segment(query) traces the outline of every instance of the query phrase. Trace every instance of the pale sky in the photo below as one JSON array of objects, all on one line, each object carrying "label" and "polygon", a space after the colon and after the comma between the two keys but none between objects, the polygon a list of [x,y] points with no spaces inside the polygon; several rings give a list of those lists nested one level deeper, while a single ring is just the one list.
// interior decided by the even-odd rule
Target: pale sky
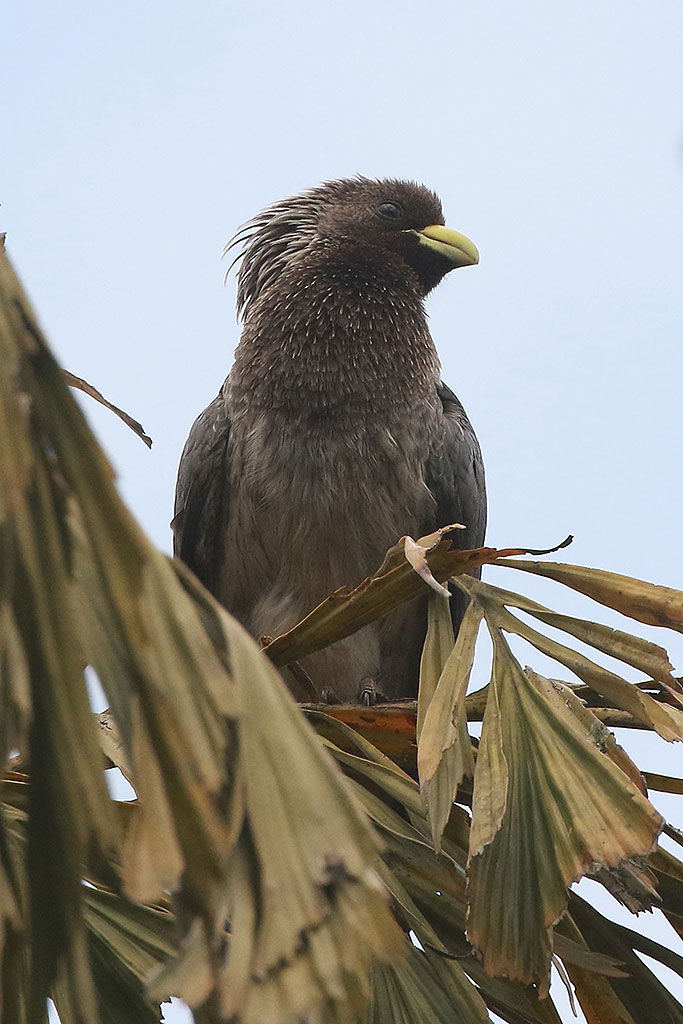
[{"label": "pale sky", "polygon": [[[151,454],[118,420],[87,402],[88,416],[116,467],[124,495],[153,539],[166,550],[177,459],[192,419],[215,394],[229,368],[238,333],[234,315],[234,278],[223,288],[222,246],[240,224],[268,203],[330,178],[362,173],[419,179],[440,193],[449,225],[467,233],[481,249],[481,265],[449,275],[428,303],[447,382],[462,399],[481,440],[488,473],[491,544],[544,546],[576,534],[566,558],[683,588],[680,548],[683,283],[683,6],[679,0],[577,0],[573,4],[432,2],[205,2],[46,3],[27,0],[3,12],[3,158],[0,167],[0,229],[8,231],[8,248],[61,362],[141,420],[155,441]],[[683,774],[681,752],[645,737],[625,738],[641,767]],[[600,614],[578,599],[508,572],[505,582],[566,610]],[[670,647],[679,672],[683,670],[682,638],[642,631]],[[600,909],[645,932],[653,920],[623,915],[609,899]],[[676,824],[675,804],[654,796]]]}]

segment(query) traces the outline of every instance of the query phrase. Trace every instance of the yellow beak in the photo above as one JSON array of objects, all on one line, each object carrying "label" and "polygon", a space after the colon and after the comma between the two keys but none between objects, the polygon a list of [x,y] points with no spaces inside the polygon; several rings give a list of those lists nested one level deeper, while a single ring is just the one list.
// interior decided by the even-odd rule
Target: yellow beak
[{"label": "yellow beak", "polygon": [[440,225],[432,225],[415,232],[421,244],[425,245],[448,259],[457,267],[476,265],[479,261],[479,253],[473,242],[463,234]]}]

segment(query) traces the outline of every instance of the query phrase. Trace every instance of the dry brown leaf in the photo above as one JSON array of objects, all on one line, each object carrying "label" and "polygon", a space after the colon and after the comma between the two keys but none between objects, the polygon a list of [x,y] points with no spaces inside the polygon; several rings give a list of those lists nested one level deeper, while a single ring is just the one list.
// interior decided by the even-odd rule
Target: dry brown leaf
[{"label": "dry brown leaf", "polygon": [[[0,572],[11,570],[1,595],[10,597],[15,629],[26,655],[33,715],[30,757],[32,776],[28,819],[33,980],[29,986],[30,1024],[43,1019],[49,986],[57,969],[64,983],[63,1004],[72,1024],[87,1024],[98,1017],[83,922],[82,864],[90,857],[111,871],[121,867],[127,894],[141,901],[172,890],[182,909],[183,930],[202,939],[190,992],[197,993],[197,976],[210,979],[204,988],[243,1022],[283,1024],[298,1016],[334,1011],[340,1021],[360,1006],[374,960],[393,956],[404,943],[372,867],[377,857],[376,837],[351,789],[304,720],[269,661],[188,572],[153,548],[117,495],[113,475],[47,346],[6,260],[0,259],[0,424],[7,424],[8,445],[0,445],[0,519],[14,561],[0,563]],[[139,798],[119,844],[121,815],[106,793],[102,760],[84,681],[85,664],[93,664],[110,701]],[[23,678],[13,654],[15,707]],[[13,632],[6,628],[0,652],[12,652]],[[225,918],[233,913],[235,931],[226,947]],[[21,733],[19,715],[14,713],[14,733]],[[13,721],[1,708],[0,724]]]},{"label": "dry brown leaf", "polygon": [[[304,657],[350,635],[394,608],[425,593],[425,583],[404,557],[405,537],[399,544],[390,549],[380,569],[354,588],[341,587],[326,599],[289,631],[274,639],[263,648],[275,665],[281,666]],[[483,548],[468,550],[454,550],[442,534],[451,528],[447,527],[421,540],[426,544],[436,537],[442,538],[426,553],[426,561],[433,578],[440,583],[471,573],[485,564],[494,563],[506,556],[528,553],[528,549],[514,548],[503,549]]]},{"label": "dry brown leaf", "polygon": [[454,579],[455,583],[481,604],[488,621],[507,632],[515,633],[527,640],[540,651],[570,669],[587,685],[606,698],[611,704],[628,712],[648,727],[653,728],[666,740],[671,741],[683,738],[683,709],[658,702],[638,687],[592,661],[579,652],[567,647],[537,631],[509,612],[505,606],[508,593],[477,580],[464,576]]},{"label": "dry brown leaf", "polygon": [[645,780],[647,787],[656,791],[683,795],[683,779],[645,771],[642,774]]},{"label": "dry brown leaf", "polygon": [[466,529],[458,523],[441,529],[436,533],[415,541],[409,536],[404,537],[404,551],[405,557],[420,577],[439,595],[449,599],[450,593],[448,588],[437,581],[433,575],[427,561],[427,555],[440,541],[442,536],[455,529]]},{"label": "dry brown leaf", "polygon": [[601,752],[606,754],[624,773],[643,795],[647,797],[647,790],[641,773],[635,764],[626,752],[616,741],[613,734],[602,721],[596,717],[594,710],[587,707],[569,686],[556,679],[548,679],[549,683],[556,689],[560,697],[567,707],[582,725],[590,739]]},{"label": "dry brown leaf", "polygon": [[147,434],[141,424],[124,411],[106,399],[101,392],[82,378],[75,375],[63,368],[62,372],[68,385],[81,391],[112,412],[118,417],[151,449],[153,443],[151,438]]},{"label": "dry brown leaf", "polygon": [[108,710],[94,715],[101,749],[108,761],[115,767],[119,769],[126,780],[134,787],[134,783],[128,758],[112,713]]},{"label": "dry brown leaf", "polygon": [[600,603],[621,612],[629,617],[650,625],[661,626],[683,632],[683,592],[608,571],[561,563],[535,562],[504,558],[499,559],[498,564],[549,578],[580,592]]},{"label": "dry brown leaf", "polygon": [[421,792],[428,811],[435,848],[439,851],[442,838],[458,788],[464,777],[474,775],[474,763],[465,710],[465,696],[474,657],[475,645],[482,614],[476,603],[471,602],[461,623],[456,644],[454,643],[449,604],[439,597],[432,597],[429,604],[428,629],[422,658],[418,704],[418,756],[417,761]]},{"label": "dry brown leaf", "polygon": [[518,608],[551,626],[567,633],[598,650],[639,670],[663,684],[661,688],[669,697],[671,703],[683,708],[683,702],[676,691],[680,686],[672,674],[673,669],[665,649],[643,638],[614,629],[603,624],[558,613],[529,598],[487,583],[487,592],[505,606]]}]

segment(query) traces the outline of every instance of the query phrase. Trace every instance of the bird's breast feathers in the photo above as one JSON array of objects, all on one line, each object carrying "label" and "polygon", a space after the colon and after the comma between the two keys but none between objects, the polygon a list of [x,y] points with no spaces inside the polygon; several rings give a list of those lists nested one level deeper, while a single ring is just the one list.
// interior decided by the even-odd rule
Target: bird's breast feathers
[{"label": "bird's breast feathers", "polygon": [[[231,517],[227,525],[224,564],[230,568],[225,579],[227,606],[240,606],[239,590],[252,591],[258,574],[276,606],[279,602],[278,593],[297,595],[297,608],[287,607],[285,617],[293,621],[277,624],[286,629],[337,586],[357,583],[379,565],[386,550],[403,533],[417,534],[433,512],[433,499],[425,481],[427,423],[367,423],[348,430],[335,429],[330,423],[302,424],[271,413],[252,414],[248,421],[236,422],[231,439]],[[243,538],[252,537],[252,549],[244,550]]]}]

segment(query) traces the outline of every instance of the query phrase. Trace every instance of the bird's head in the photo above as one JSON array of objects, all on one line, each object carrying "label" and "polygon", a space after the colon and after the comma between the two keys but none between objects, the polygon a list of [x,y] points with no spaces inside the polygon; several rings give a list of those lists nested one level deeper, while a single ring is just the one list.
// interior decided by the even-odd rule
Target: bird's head
[{"label": "bird's head", "polygon": [[329,182],[292,198],[274,204],[243,226],[228,246],[239,246],[238,307],[242,312],[263,291],[308,260],[323,258],[343,272],[362,278],[364,273],[381,282],[383,273],[423,297],[453,268],[477,264],[480,257],[475,246],[465,235],[445,227],[441,203],[436,194],[419,184],[400,180],[374,180],[361,177]]}]

